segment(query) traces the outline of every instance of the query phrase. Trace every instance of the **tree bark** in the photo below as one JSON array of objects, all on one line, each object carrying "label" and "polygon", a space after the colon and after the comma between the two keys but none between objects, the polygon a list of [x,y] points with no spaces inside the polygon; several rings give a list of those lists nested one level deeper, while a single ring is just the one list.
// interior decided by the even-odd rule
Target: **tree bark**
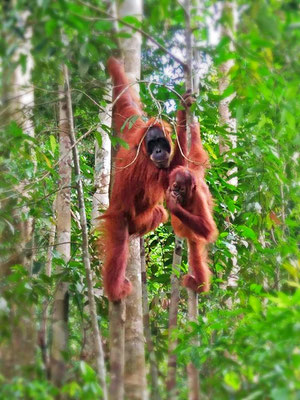
[{"label": "tree bark", "polygon": [[[232,1],[224,1],[222,4],[222,11],[223,23],[221,29],[221,37],[228,37],[230,40],[230,50],[234,50],[233,41],[233,36],[235,27],[234,24],[234,6]],[[231,112],[229,108],[231,102],[235,96],[235,92],[229,96],[221,100],[219,104],[220,123],[227,126],[229,132],[236,133],[236,119],[232,117]],[[222,63],[219,69],[220,76],[219,81],[219,90],[221,95],[226,90],[230,83],[230,78],[229,74],[230,70],[234,65],[234,59],[230,59]],[[220,152],[224,153],[231,149],[227,145],[221,136],[219,140],[220,144]],[[235,148],[237,144],[235,135],[229,135],[232,147]],[[236,186],[237,184],[237,177],[233,177],[229,182]],[[235,168],[232,173],[236,171]]]},{"label": "tree bark", "polygon": [[110,377],[109,396],[109,400],[124,400],[124,359],[125,329],[125,315],[126,311],[125,306],[125,301],[121,301],[119,302],[109,302],[109,335],[110,357]]},{"label": "tree bark", "polygon": [[144,333],[146,340],[149,355],[150,369],[151,391],[151,400],[159,400],[161,399],[159,391],[158,378],[158,373],[157,362],[151,332],[149,312],[148,296],[147,287],[146,265],[145,254],[144,240],[142,237],[140,240],[141,273],[142,275],[142,290],[143,312]]},{"label": "tree bark", "polygon": [[[125,345],[125,366],[124,375],[125,397],[127,399],[133,400],[137,399],[141,400],[147,398],[146,385],[146,374],[144,344],[141,278],[141,270],[140,247],[139,239],[134,239],[130,241],[129,252],[130,254],[127,269],[127,276],[131,281],[133,288],[131,295],[126,298]],[[121,48],[124,59],[125,70],[130,80],[133,81],[140,78],[141,46],[141,34],[138,32],[132,33],[130,30],[131,38],[122,40],[121,43]],[[141,19],[142,15],[142,0],[125,0],[120,5],[118,11],[121,18],[127,15],[131,15]],[[140,88],[136,87],[137,93]]]},{"label": "tree bark", "polygon": [[[39,334],[39,344],[41,349],[42,357],[48,378],[50,378],[50,361],[47,336],[48,332],[48,320],[49,318],[48,313],[49,301],[46,297],[44,301],[43,300],[42,311],[41,322]],[[51,227],[49,234],[49,238],[47,256],[45,271],[45,274],[50,278],[52,274],[52,262],[53,254],[52,254],[55,242],[56,228],[56,222],[55,218],[56,210],[56,197],[53,202],[53,208],[52,206],[53,215],[53,219]]]},{"label": "tree bark", "polygon": [[[99,111],[99,122],[97,130],[97,137],[95,141],[94,187],[95,191],[93,197],[91,220],[91,234],[97,228],[98,218],[109,205],[109,201],[111,174],[111,142],[107,130],[111,129],[112,123],[112,108],[111,104],[112,96],[112,87],[111,82],[109,79],[106,84],[107,92],[103,97],[103,98],[107,103],[104,110]],[[92,366],[96,366],[96,355],[94,345],[93,335],[90,328],[89,307],[87,303],[84,307],[84,314],[85,316],[83,329],[84,331],[84,342],[81,357]],[[111,15],[116,16],[116,6],[115,1],[105,1],[106,6],[111,9],[110,10]],[[98,289],[99,295],[103,295],[103,289]],[[92,270],[93,276],[93,281],[95,282],[96,277]],[[113,24],[117,33],[116,21]],[[101,138],[101,143],[99,143],[98,138]],[[97,294],[95,288],[94,290],[95,294]]]},{"label": "tree bark", "polygon": [[144,345],[145,345],[143,326],[142,299],[141,276],[141,269],[140,248],[139,243],[131,244],[128,268],[127,271],[127,277],[131,282],[133,287],[132,294],[126,298],[126,310],[125,333],[125,368],[124,373],[125,399],[136,400],[142,400],[147,398],[146,387],[146,378],[145,355]]},{"label": "tree bark", "polygon": [[[34,105],[34,95],[31,83],[31,75],[33,67],[33,58],[31,52],[31,45],[32,29],[28,24],[28,18],[31,14],[27,11],[23,11],[18,14],[18,32],[24,32],[16,35],[11,31],[6,34],[4,42],[11,46],[13,42],[16,49],[8,63],[3,63],[2,77],[3,83],[3,91],[2,95],[3,105],[1,122],[4,126],[14,120],[28,136],[34,137],[34,127],[32,121],[32,109]],[[20,207],[19,201],[14,199],[22,198],[26,199],[28,195],[26,188],[27,181],[22,181],[14,188],[17,196],[1,203],[0,207],[7,213],[9,222],[2,234],[2,240],[5,245],[0,247],[0,277],[2,281],[1,296],[5,291],[5,279],[11,272],[11,267],[17,264],[21,264],[31,276],[33,256],[32,247],[33,227],[34,223],[33,218],[29,216],[29,207],[25,205]],[[33,370],[35,361],[35,349],[37,333],[34,307],[28,303],[17,304],[11,299],[8,322],[11,326],[7,328],[11,333],[10,339],[0,343],[0,373],[7,378],[13,377],[18,369],[25,367],[29,370]],[[8,12],[15,7],[15,1],[9,0],[3,6],[2,13]],[[21,53],[26,57],[26,65],[24,69],[19,63]],[[1,150],[1,157],[9,158],[9,154],[4,154]],[[31,158],[34,163],[34,154],[31,154]]]},{"label": "tree bark", "polygon": [[92,217],[92,226],[95,226],[97,219],[101,214],[101,210],[105,210],[109,204],[109,190],[110,180],[111,158],[111,144],[110,139],[106,130],[101,127],[104,125],[109,129],[111,128],[112,120],[111,121],[112,109],[109,103],[111,101],[112,93],[111,85],[108,83],[109,94],[103,98],[108,101],[105,111],[99,113],[99,118],[101,125],[99,125],[98,131],[102,139],[101,148],[97,140],[95,142],[95,179],[94,177],[95,192],[93,196]]},{"label": "tree bark", "polygon": [[67,67],[65,64],[63,67],[66,92],[68,122],[70,129],[69,131],[71,140],[73,155],[75,174],[79,207],[82,236],[82,241],[83,263],[85,268],[88,291],[89,307],[91,318],[94,343],[96,355],[96,368],[103,395],[103,399],[107,400],[106,373],[102,343],[97,318],[97,311],[93,286],[92,272],[90,262],[87,221],[85,207],[83,185],[80,168],[80,164],[78,152],[76,145],[76,141],[73,118],[71,94],[69,80],[69,76]]},{"label": "tree bark", "polygon": [[169,331],[168,361],[167,384],[167,395],[169,400],[176,399],[177,395],[176,385],[177,357],[174,351],[177,345],[177,341],[173,337],[173,333],[177,326],[178,309],[180,297],[180,267],[182,260],[182,256],[183,240],[175,236],[175,246],[173,254],[172,268],[171,283],[171,293],[169,311],[169,323],[168,327]]},{"label": "tree bark", "polygon": [[[223,137],[219,137],[219,146],[221,154],[225,153],[230,150],[230,147],[235,149],[237,145],[236,128],[236,119],[232,117],[230,109],[230,104],[236,94],[234,93],[220,101],[219,106],[220,124],[226,126],[229,132],[234,133],[228,136],[232,146],[227,145]],[[221,37],[227,37],[231,40],[229,49],[234,50],[233,41],[233,37],[235,29],[235,18],[234,3],[231,1],[225,1],[222,5],[222,12],[223,22],[221,30]],[[226,90],[230,83],[230,78],[229,73],[234,64],[234,59],[230,59],[221,64],[219,71],[220,76],[219,81],[219,90],[221,95]],[[239,269],[237,258],[237,248],[233,245],[230,250],[232,257],[232,269],[229,275],[228,280],[223,286],[224,290],[228,287],[236,287],[238,283]],[[236,186],[238,185],[238,179],[236,175],[228,180],[231,185]],[[237,167],[233,167],[228,172],[229,176],[237,173]],[[225,302],[230,309],[232,306],[232,298],[228,298],[229,299]],[[230,217],[234,220],[234,214]]]},{"label": "tree bark", "polygon": [[[107,210],[109,203],[110,174],[111,166],[111,143],[107,130],[102,128],[104,124],[108,130],[111,128],[112,118],[111,120],[112,110],[111,104],[112,92],[111,82],[107,81],[108,94],[103,97],[108,102],[105,110],[99,113],[99,118],[100,122],[97,130],[99,135],[101,135],[101,146],[99,146],[98,140],[95,140],[95,153],[94,180],[95,192],[93,196],[93,200],[91,220],[92,233],[97,226],[97,218],[102,214],[103,210]],[[96,356],[93,335],[90,328],[89,307],[87,303],[84,307],[84,313],[85,317],[84,324],[85,339],[82,351],[82,358],[92,366],[96,365]],[[93,280],[95,283],[95,275],[92,270],[93,276]]]},{"label": "tree bark", "polygon": [[[124,375],[125,353],[125,330],[126,308],[125,301],[123,300],[118,302],[109,302],[109,337],[110,359],[110,377],[109,396],[109,400],[124,400]],[[113,159],[116,154],[115,150],[111,145],[111,162],[109,194],[110,194],[114,179],[113,170]],[[111,9],[111,14],[115,17],[117,17],[117,5],[115,0],[113,0],[110,5]],[[113,25],[114,34],[118,34],[119,29],[116,18]],[[119,38],[118,40],[119,50],[121,50],[120,42]]]},{"label": "tree bark", "polygon": [[[186,90],[190,90],[193,92],[193,53],[193,39],[191,27],[191,0],[184,0],[185,22],[185,28],[186,50],[186,60],[187,68],[185,72],[185,82]],[[187,366],[188,384],[188,395],[189,400],[198,400],[200,397],[200,391],[199,372],[191,361]],[[187,289],[188,295],[188,319],[190,322],[194,322],[198,320],[198,295],[190,289]],[[194,118],[190,110],[187,110],[187,128],[189,133],[189,125],[193,122]],[[195,346],[199,345],[199,340],[196,336],[191,342]],[[191,266],[189,266],[189,273],[192,273]],[[190,145],[190,139],[189,141],[189,147]]]},{"label": "tree bark", "polygon": [[[66,264],[69,263],[71,246],[71,206],[70,202],[71,190],[72,158],[70,132],[70,128],[67,111],[68,106],[64,90],[64,76],[62,70],[60,75],[59,96],[59,167],[58,167],[60,179],[59,184],[60,189],[57,195],[56,209],[57,211],[57,245],[56,249],[60,254]],[[52,339],[50,361],[50,372],[52,381],[57,385],[61,385],[65,377],[66,369],[64,354],[67,350],[68,338],[68,309],[69,305],[68,296],[68,282],[63,282],[59,281],[56,288],[53,305],[52,316]],[[57,265],[56,273],[62,273],[63,267]]]}]

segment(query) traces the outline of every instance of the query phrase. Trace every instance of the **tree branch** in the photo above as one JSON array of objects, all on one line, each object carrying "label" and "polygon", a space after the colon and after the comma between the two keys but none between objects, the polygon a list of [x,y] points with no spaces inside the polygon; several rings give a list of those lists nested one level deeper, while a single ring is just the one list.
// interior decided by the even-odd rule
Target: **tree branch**
[{"label": "tree branch", "polygon": [[[130,24],[117,17],[114,17],[104,10],[97,7],[93,5],[87,3],[81,0],[78,0],[78,4],[79,3],[89,8],[94,10],[107,16],[112,20],[114,20],[131,29],[142,34],[142,35],[148,39],[167,54],[175,61],[180,65],[182,66],[184,70],[185,70],[187,66],[181,59],[176,56],[165,47],[161,44],[149,34],[141,29]],[[91,20],[91,18],[88,19]]]}]

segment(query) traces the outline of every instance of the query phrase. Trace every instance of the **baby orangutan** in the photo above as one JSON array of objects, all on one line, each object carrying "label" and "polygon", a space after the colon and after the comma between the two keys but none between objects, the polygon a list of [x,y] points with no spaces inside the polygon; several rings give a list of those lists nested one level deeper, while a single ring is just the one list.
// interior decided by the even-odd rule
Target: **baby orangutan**
[{"label": "baby orangutan", "polygon": [[213,202],[212,197],[204,180],[205,171],[208,161],[208,156],[201,144],[199,125],[194,123],[190,126],[191,130],[191,148],[188,158],[188,167],[178,166],[170,173],[169,180],[169,187],[166,194],[167,206],[171,213],[171,221],[175,234],[180,237],[187,239],[189,254],[189,263],[192,269],[192,274],[185,275],[183,279],[183,285],[197,292],[205,292],[209,290],[211,273],[207,264],[207,254],[206,245],[216,239],[217,233],[217,229],[212,214]]}]

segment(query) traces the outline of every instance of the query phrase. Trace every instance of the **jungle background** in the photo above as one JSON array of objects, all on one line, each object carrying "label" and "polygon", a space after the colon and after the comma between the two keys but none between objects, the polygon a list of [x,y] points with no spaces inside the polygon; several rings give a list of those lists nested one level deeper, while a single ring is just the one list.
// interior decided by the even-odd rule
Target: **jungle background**
[{"label": "jungle background", "polygon": [[[111,132],[111,87],[105,66],[108,58],[123,49],[126,64],[127,44],[135,40],[135,49],[140,52],[132,61],[141,72],[140,95],[146,113],[173,119],[186,85],[182,62],[187,56],[186,33],[193,38],[192,72],[198,76],[193,112],[200,122],[202,139],[211,163],[206,179],[215,200],[215,217],[220,235],[210,249],[210,267],[214,274],[210,293],[197,297],[198,315],[194,320],[189,317],[187,291],[181,287],[173,324],[170,317],[173,290],[188,267],[185,246],[179,264],[174,263],[175,238],[169,222],[142,239],[139,265],[146,265],[147,280],[142,282],[143,296],[138,296],[143,314],[138,322],[144,331],[139,333],[138,346],[129,347],[130,338],[125,323],[125,348],[117,347],[118,354],[125,350],[124,388],[116,394],[110,389],[110,399],[134,398],[173,399],[300,399],[300,329],[299,200],[300,44],[299,2],[282,0],[192,1],[147,0],[118,3],[95,0],[31,0],[3,0],[0,6],[1,56],[0,167],[0,399],[84,399],[107,398],[107,389],[113,381],[114,365],[110,362],[111,334],[109,324],[115,317],[102,290],[101,267],[95,246],[95,219],[107,204],[111,166],[107,153],[127,144]],[[197,373],[197,387],[191,395],[191,365]],[[136,350],[142,358],[142,367],[133,363]],[[132,363],[131,376],[126,367]],[[129,389],[133,379],[136,387]]]}]

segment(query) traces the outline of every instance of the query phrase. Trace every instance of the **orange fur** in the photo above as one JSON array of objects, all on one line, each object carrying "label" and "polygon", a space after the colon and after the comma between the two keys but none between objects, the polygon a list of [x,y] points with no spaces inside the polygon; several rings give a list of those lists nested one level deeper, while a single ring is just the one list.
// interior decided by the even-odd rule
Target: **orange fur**
[{"label": "orange fur", "polygon": [[[102,233],[99,243],[99,251],[103,250],[104,255],[103,278],[105,291],[110,301],[118,301],[130,293],[131,285],[125,276],[128,256],[128,244],[130,236],[140,236],[155,229],[159,224],[167,221],[168,215],[162,204],[164,199],[164,193],[168,185],[168,177],[171,170],[176,166],[184,163],[177,145],[174,149],[171,137],[171,127],[165,122],[159,119],[153,118],[146,122],[142,119],[143,114],[141,105],[136,94],[130,85],[125,73],[122,63],[114,58],[110,58],[108,62],[108,69],[114,83],[113,98],[115,102],[113,110],[113,119],[115,130],[129,144],[129,149],[121,147],[116,156],[114,183],[109,207],[100,220],[99,229]],[[161,128],[171,147],[171,162],[169,168],[159,170],[150,159],[146,149],[144,138],[147,131],[151,126],[157,126]],[[123,124],[132,116],[138,116],[133,125],[129,123]],[[180,111],[179,124],[185,117],[184,112]],[[184,133],[179,125],[178,130],[183,134],[182,142],[184,146]]]},{"label": "orange fur", "polygon": [[[171,222],[175,233],[180,237],[186,238],[188,242],[189,254],[189,263],[192,268],[193,275],[188,274],[183,279],[183,285],[197,292],[205,292],[209,290],[211,273],[207,264],[207,252],[206,247],[207,243],[213,242],[217,236],[217,229],[212,214],[213,202],[212,197],[204,180],[205,172],[208,165],[208,156],[202,146],[200,135],[199,124],[191,124],[191,149],[188,158],[193,161],[188,161],[188,167],[179,166],[172,171],[169,178],[169,188],[167,192],[167,205],[171,213]],[[186,190],[185,194],[180,197],[180,190],[184,187]]]}]

